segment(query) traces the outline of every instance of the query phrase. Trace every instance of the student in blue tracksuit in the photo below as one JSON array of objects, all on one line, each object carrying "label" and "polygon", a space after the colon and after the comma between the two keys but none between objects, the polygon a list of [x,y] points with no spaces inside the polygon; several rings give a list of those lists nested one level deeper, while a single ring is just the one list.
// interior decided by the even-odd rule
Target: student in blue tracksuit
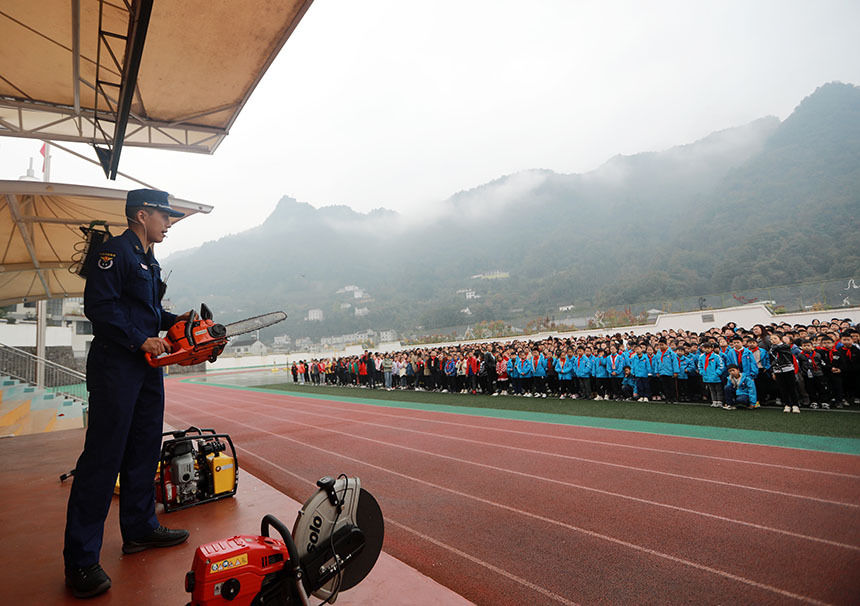
[{"label": "student in blue tracksuit", "polygon": [[689,378],[688,373],[689,357],[686,351],[686,347],[683,343],[679,343],[676,348],[676,353],[678,357],[679,369],[677,381],[679,397],[679,401],[684,402],[688,401],[688,384]]},{"label": "student in blue tracksuit", "polygon": [[728,339],[721,336],[718,339],[718,347],[714,350],[723,358],[723,370],[721,385],[725,382],[728,374],[726,368],[731,361],[728,355],[731,349],[728,344]]},{"label": "student in blue tracksuit", "polygon": [[606,370],[609,377],[609,397],[613,399],[621,397],[621,385],[624,374],[623,369],[626,364],[623,356],[619,354],[616,345],[610,345],[610,354],[606,357],[605,364]]},{"label": "student in blue tracksuit", "polygon": [[546,383],[547,369],[547,361],[543,354],[538,352],[538,350],[532,350],[531,360],[533,369],[532,390],[536,397],[546,397],[547,387]]},{"label": "student in blue tracksuit", "polygon": [[532,397],[534,369],[534,365],[526,350],[521,350],[518,355],[517,362],[517,368],[523,394],[527,397]]},{"label": "student in blue tracksuit", "polygon": [[724,388],[725,394],[725,403],[722,408],[732,410],[739,406],[744,406],[750,408],[758,408],[757,397],[755,384],[752,378],[741,372],[737,365],[731,363],[728,367],[728,378]]},{"label": "student in blue tracksuit", "polygon": [[630,366],[625,366],[623,370],[624,372],[621,385],[621,396],[625,399],[633,399],[636,393],[637,386],[635,377],[632,375]]},{"label": "student in blue tracksuit", "polygon": [[723,355],[727,362],[727,369],[729,364],[735,364],[741,371],[745,375],[754,380],[758,373],[758,366],[752,354],[747,348],[743,346],[743,341],[740,336],[736,335],[730,338],[731,348]]},{"label": "student in blue tracksuit", "polygon": [[105,242],[89,268],[84,295],[84,313],[91,322],[94,336],[87,359],[87,387],[89,391],[89,419],[83,451],[78,460],[68,502],[64,544],[65,580],[75,597],[88,599],[110,589],[111,581],[99,563],[105,525],[118,473],[122,486],[119,502],[119,519],[123,553],[130,554],[154,547],[178,545],[187,539],[188,531],[166,529],[159,524],[155,509],[154,478],[162,441],[164,400],[162,369],[150,367],[143,354],[159,355],[169,350],[169,344],[157,335],[188,315],[178,317],[161,308],[162,285],[159,266],[151,246],[163,240],[172,218],[184,215],[171,208],[166,191],[148,190],[128,191],[125,210],[129,228],[124,233]]},{"label": "student in blue tracksuit", "polygon": [[630,360],[631,373],[634,377],[636,382],[636,389],[634,393],[634,398],[641,402],[648,402],[651,394],[649,378],[652,373],[651,363],[648,357],[643,351],[644,346],[640,344],[634,345],[634,354]]},{"label": "student in blue tracksuit", "polygon": [[704,341],[701,346],[702,353],[699,358],[698,367],[699,373],[706,388],[710,396],[712,407],[721,407],[723,403],[722,382],[722,378],[726,366],[723,361],[723,357],[717,352],[715,352],[713,344],[709,341]]},{"label": "student in blue tracksuit", "polygon": [[689,347],[687,356],[688,392],[690,401],[694,402],[698,402],[702,401],[704,387],[698,369],[698,364],[700,353],[698,343],[692,342]]},{"label": "student in blue tracksuit", "polygon": [[522,393],[522,387],[518,367],[519,357],[512,354],[507,363],[507,371],[510,382],[511,392],[514,395],[518,395]]},{"label": "student in blue tracksuit", "polygon": [[578,385],[577,391],[580,399],[590,399],[592,394],[591,375],[592,377],[591,366],[591,360],[584,352],[584,348],[580,345],[577,349],[577,354],[573,361],[573,369]]},{"label": "student in blue tracksuit", "polygon": [[559,389],[560,399],[563,399],[571,394],[571,382],[573,370],[573,351],[569,349],[564,353],[555,359],[555,368],[557,373],[559,384]]},{"label": "student in blue tracksuit", "polygon": [[767,401],[774,388],[773,381],[771,374],[771,357],[769,352],[765,348],[761,348],[755,338],[749,336],[744,339],[744,345],[750,352],[756,362],[757,372],[755,379],[757,397],[760,398],[759,402]]},{"label": "student in blue tracksuit", "polygon": [[677,381],[680,370],[680,366],[677,354],[669,347],[666,338],[660,338],[658,345],[658,350],[652,359],[654,363],[654,374],[658,376],[663,394],[664,400],[668,402],[674,402],[679,400]]},{"label": "student in blue tracksuit", "polygon": [[602,348],[592,360],[593,375],[597,385],[597,390],[598,394],[595,399],[600,400],[608,400],[610,391],[609,380],[609,375],[607,371],[606,358],[606,354]]}]

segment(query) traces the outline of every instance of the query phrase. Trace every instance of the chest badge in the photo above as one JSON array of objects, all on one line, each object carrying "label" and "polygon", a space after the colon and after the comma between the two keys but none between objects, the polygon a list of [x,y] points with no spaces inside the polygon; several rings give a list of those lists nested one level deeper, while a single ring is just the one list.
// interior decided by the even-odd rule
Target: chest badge
[{"label": "chest badge", "polygon": [[99,257],[97,264],[99,268],[105,270],[110,269],[113,265],[115,254],[113,253],[101,253]]},{"label": "chest badge", "polygon": [[146,264],[142,263],[140,263],[140,267],[145,270],[149,270],[149,268]]}]

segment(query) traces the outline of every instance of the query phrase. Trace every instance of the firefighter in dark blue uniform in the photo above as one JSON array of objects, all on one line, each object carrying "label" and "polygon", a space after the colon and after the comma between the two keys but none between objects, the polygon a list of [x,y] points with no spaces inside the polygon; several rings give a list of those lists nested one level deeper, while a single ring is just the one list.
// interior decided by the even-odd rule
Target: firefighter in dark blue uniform
[{"label": "firefighter in dark blue uniform", "polygon": [[160,526],[155,513],[154,481],[163,428],[164,395],[162,369],[150,367],[145,361],[144,351],[157,355],[168,350],[167,344],[157,335],[183,317],[162,310],[160,269],[152,251],[152,244],[162,241],[173,217],[183,215],[170,207],[167,193],[155,190],[133,190],[127,194],[126,211],[129,227],[123,234],[107,241],[89,266],[84,296],[84,313],[92,323],[94,336],[87,361],[87,385],[89,392],[89,420],[84,449],[77,463],[68,505],[64,553],[66,582],[76,597],[90,597],[105,592],[110,586],[110,579],[99,564],[105,522],[118,472],[120,477],[120,521],[124,553],[133,553],[152,547],[163,547],[183,543],[189,535],[186,530],[170,530]]}]

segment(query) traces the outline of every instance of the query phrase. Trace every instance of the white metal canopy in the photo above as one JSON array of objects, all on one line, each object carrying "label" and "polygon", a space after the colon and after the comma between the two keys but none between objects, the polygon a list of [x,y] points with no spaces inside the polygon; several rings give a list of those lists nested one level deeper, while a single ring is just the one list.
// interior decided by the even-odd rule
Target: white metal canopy
[{"label": "white metal canopy", "polygon": [[312,0],[242,0],[238,2],[215,2],[205,0],[5,0],[0,5],[0,135],[89,143],[95,146],[105,171],[114,179],[122,145],[127,145],[212,153],[218,147],[266,70],[303,17]]},{"label": "white metal canopy", "polygon": [[[104,221],[115,236],[126,229],[125,210],[126,190],[53,183],[0,180],[0,305],[52,298],[82,296],[85,281],[69,270],[80,255],[79,249],[83,236],[79,228],[88,226],[95,221]],[[209,213],[213,207],[171,197],[170,205],[188,216],[197,213]]]}]

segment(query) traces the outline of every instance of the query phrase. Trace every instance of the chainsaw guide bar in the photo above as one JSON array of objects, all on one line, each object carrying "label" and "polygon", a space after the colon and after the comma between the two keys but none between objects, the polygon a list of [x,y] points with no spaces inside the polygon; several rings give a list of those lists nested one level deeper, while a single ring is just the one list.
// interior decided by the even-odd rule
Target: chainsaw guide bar
[{"label": "chainsaw guide bar", "polygon": [[225,325],[226,333],[227,338],[261,329],[282,321],[287,318],[287,314],[282,311],[276,311],[264,314]]}]

